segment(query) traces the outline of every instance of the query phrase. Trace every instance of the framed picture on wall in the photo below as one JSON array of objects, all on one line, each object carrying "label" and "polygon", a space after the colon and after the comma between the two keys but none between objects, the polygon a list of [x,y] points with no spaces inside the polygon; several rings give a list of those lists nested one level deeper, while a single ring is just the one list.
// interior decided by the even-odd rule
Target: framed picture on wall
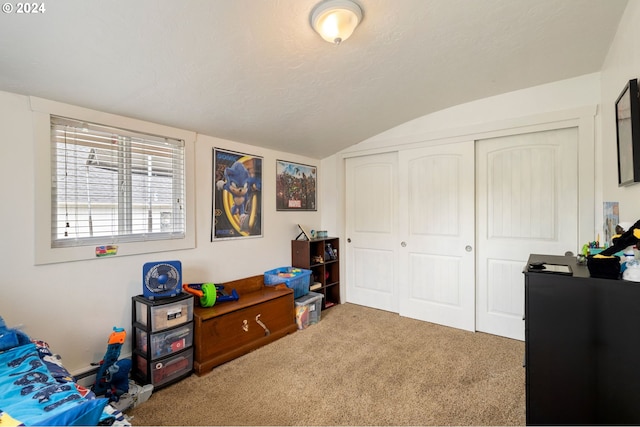
[{"label": "framed picture on wall", "polygon": [[214,148],[213,152],[212,195],[212,224],[211,241],[236,238],[262,237],[262,157]]},{"label": "framed picture on wall", "polygon": [[281,160],[276,160],[276,207],[278,211],[317,211],[317,205],[316,197],[317,192],[317,168],[313,166],[289,162]]},{"label": "framed picture on wall", "polygon": [[637,79],[633,79],[628,82],[615,103],[617,143],[618,169],[618,180],[619,186],[626,186],[640,181],[640,104]]},{"label": "framed picture on wall", "polygon": [[608,245],[612,245],[612,237],[617,234],[616,227],[620,223],[619,214],[619,202],[603,202],[603,214],[604,222],[603,226],[604,232],[604,242]]}]

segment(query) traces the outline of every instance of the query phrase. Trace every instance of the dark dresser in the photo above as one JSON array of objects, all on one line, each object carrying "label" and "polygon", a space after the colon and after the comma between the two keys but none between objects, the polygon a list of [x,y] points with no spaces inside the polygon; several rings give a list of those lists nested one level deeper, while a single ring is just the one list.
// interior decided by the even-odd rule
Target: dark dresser
[{"label": "dark dresser", "polygon": [[575,257],[532,254],[528,261],[570,265],[574,276],[534,272],[525,267],[525,352],[526,380],[526,421],[528,425],[640,424],[640,283],[618,280],[591,278],[586,266],[577,265]]}]

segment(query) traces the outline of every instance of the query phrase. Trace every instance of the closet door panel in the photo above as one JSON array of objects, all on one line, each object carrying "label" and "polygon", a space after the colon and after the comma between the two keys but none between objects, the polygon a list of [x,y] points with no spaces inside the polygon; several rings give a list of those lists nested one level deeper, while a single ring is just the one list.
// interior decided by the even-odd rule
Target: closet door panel
[{"label": "closet door panel", "polygon": [[446,144],[411,150],[404,150],[399,153],[400,213],[399,217],[401,240],[399,261],[399,306],[401,315],[444,325],[472,331],[475,327],[474,298],[475,285],[474,278],[474,141]]},{"label": "closet door panel", "polygon": [[397,277],[397,212],[398,208],[397,179],[397,153],[386,153],[347,159],[346,170],[346,228],[347,240],[343,246],[346,251],[347,290],[346,295],[347,302],[358,304],[394,312],[398,311],[398,301],[396,285]]}]

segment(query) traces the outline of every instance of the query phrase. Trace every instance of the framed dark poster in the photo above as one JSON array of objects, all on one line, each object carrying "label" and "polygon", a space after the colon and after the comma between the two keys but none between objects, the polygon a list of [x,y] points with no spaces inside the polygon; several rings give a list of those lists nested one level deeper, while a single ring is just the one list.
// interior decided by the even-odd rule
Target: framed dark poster
[{"label": "framed dark poster", "polygon": [[276,207],[278,211],[317,211],[316,195],[317,191],[317,168],[313,166],[289,162],[281,160],[277,160],[276,167]]},{"label": "framed dark poster", "polygon": [[638,98],[638,87],[637,78],[629,81],[616,101],[615,105],[616,115],[616,124],[618,167],[618,180],[619,186],[624,186],[640,182],[640,102]]},{"label": "framed dark poster", "polygon": [[262,157],[214,148],[213,153],[213,176],[212,241],[223,239],[230,239],[262,236]]}]

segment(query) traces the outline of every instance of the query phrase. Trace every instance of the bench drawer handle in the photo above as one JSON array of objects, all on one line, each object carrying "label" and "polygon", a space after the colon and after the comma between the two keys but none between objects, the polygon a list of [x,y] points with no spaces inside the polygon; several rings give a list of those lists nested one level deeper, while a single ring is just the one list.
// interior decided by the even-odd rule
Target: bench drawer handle
[{"label": "bench drawer handle", "polygon": [[255,319],[258,324],[265,330],[265,336],[269,336],[270,335],[270,331],[264,323],[260,320],[261,314],[258,314]]}]

